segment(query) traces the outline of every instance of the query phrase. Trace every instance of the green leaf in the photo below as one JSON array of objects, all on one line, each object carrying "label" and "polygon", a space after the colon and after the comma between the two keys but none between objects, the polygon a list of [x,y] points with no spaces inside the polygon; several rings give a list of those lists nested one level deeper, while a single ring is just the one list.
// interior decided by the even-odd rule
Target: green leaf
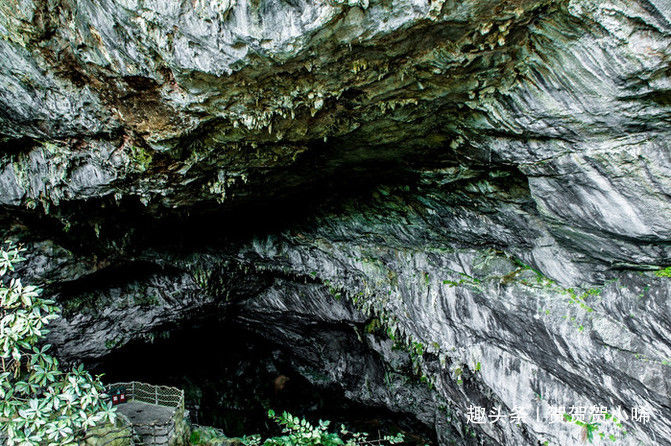
[{"label": "green leaf", "polygon": [[[34,446],[39,444],[74,445],[77,441],[75,433],[102,421],[115,421],[115,409],[104,401],[98,391],[102,386],[98,379],[94,380],[81,364],[76,367],[73,374],[63,374],[59,369],[59,361],[48,354],[49,344],[39,346],[47,332],[46,325],[58,316],[60,310],[53,300],[41,299],[39,288],[29,285],[23,286],[19,280],[11,279],[8,284],[0,282],[0,310],[2,314],[3,330],[0,330],[0,355],[6,360],[10,358],[18,367],[10,372],[0,373],[0,413],[8,422],[3,421],[0,428],[6,435],[9,444]],[[19,250],[12,252],[0,248],[0,276],[7,270],[13,270],[13,262],[20,261]]]}]

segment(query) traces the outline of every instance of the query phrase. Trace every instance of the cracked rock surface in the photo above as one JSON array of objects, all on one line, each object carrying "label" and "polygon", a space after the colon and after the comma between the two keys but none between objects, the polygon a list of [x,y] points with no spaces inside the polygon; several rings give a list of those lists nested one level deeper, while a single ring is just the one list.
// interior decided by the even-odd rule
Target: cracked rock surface
[{"label": "cracked rock surface", "polygon": [[[585,428],[570,422],[550,422],[576,406],[648,410],[651,420],[601,420],[594,440],[626,445],[671,445],[671,270],[671,2],[664,0],[460,1],[428,0],[4,0],[0,5],[0,219],[3,236],[25,244],[27,260],[17,272],[24,280],[38,283],[64,305],[64,317],[54,323],[51,338],[64,360],[94,359],[205,315],[231,315],[239,325],[291,350],[296,370],[317,386],[340,386],[350,400],[410,414],[435,431],[440,444],[581,445]],[[468,423],[468,410],[476,406],[528,413],[518,422]]]}]

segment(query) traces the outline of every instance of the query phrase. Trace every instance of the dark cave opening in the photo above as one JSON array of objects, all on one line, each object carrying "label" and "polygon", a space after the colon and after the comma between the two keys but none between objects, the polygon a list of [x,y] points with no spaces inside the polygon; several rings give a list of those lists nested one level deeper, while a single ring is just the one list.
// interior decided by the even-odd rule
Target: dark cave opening
[{"label": "dark cave opening", "polygon": [[272,409],[277,413],[284,411],[307,419],[315,424],[320,420],[330,420],[334,427],[344,424],[348,429],[369,433],[372,439],[403,432],[408,445],[437,444],[435,431],[420,422],[411,414],[393,412],[384,407],[372,407],[348,400],[342,390],[333,386],[323,388],[312,384],[297,371],[290,347],[276,344],[242,326],[234,320],[209,317],[155,333],[151,340],[135,341],[88,365],[93,373],[101,373],[105,383],[136,381],[177,387],[185,390],[185,403],[192,423],[219,428],[229,437],[257,434],[264,436],[280,435],[281,430],[267,416],[267,410]]}]

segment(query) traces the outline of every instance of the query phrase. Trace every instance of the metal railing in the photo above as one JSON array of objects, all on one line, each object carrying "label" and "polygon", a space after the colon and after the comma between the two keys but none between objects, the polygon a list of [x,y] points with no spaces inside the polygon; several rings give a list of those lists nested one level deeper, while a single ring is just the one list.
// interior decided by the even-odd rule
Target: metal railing
[{"label": "metal railing", "polygon": [[[106,386],[108,392],[120,388],[124,388],[127,401],[133,401],[175,408],[169,420],[162,422],[158,421],[147,423],[129,423],[129,427],[134,434],[132,439],[134,445],[167,445],[175,433],[176,421],[184,417],[184,394],[183,390],[168,386],[155,385],[134,381],[114,383]],[[120,430],[118,439],[128,438],[128,434],[124,436]]]},{"label": "metal railing", "polygon": [[112,389],[122,387],[126,389],[126,398],[129,402],[132,400],[184,410],[184,394],[183,390],[174,387],[148,384],[134,381],[130,382],[124,382],[114,383],[107,386],[108,393]]}]

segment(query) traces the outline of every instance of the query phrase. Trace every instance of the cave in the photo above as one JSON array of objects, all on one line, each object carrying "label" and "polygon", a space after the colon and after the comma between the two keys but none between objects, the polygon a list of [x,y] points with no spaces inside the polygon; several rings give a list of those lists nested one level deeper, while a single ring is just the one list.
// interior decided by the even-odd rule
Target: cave
[{"label": "cave", "polygon": [[[61,444],[128,446],[150,444],[126,411],[151,403],[170,420],[153,444],[274,446],[298,441],[269,418],[268,411],[291,414],[312,424],[328,419],[320,438],[342,445],[341,433],[368,432],[385,446],[403,433],[404,445],[472,446],[671,445],[671,125],[670,87],[671,7],[668,0],[165,0],[4,0],[0,6],[0,302],[0,341],[0,443]],[[133,381],[154,390],[154,404],[135,393],[114,385]],[[160,386],[176,389],[179,402],[159,405]],[[372,446],[359,439],[349,446]]]},{"label": "cave", "polygon": [[[186,405],[192,424],[217,427],[231,437],[241,437],[255,433],[267,436],[280,434],[278,427],[269,421],[266,412],[271,409],[278,413],[284,411],[311,420],[323,419],[380,437],[402,432],[406,439],[404,444],[436,444],[435,431],[418,421],[411,413],[395,413],[383,406],[374,406],[358,403],[345,397],[342,387],[334,383],[319,387],[301,375],[322,373],[321,369],[305,364],[297,364],[288,345],[270,341],[247,327],[232,315],[225,320],[210,317],[193,321],[151,334],[151,339],[130,343],[89,365],[90,371],[103,373],[107,383],[139,381],[177,387],[185,390]],[[330,327],[315,327],[314,329],[342,339],[340,343],[362,357],[375,355],[374,351],[365,351],[353,336],[351,326],[339,327],[335,325]]]}]

